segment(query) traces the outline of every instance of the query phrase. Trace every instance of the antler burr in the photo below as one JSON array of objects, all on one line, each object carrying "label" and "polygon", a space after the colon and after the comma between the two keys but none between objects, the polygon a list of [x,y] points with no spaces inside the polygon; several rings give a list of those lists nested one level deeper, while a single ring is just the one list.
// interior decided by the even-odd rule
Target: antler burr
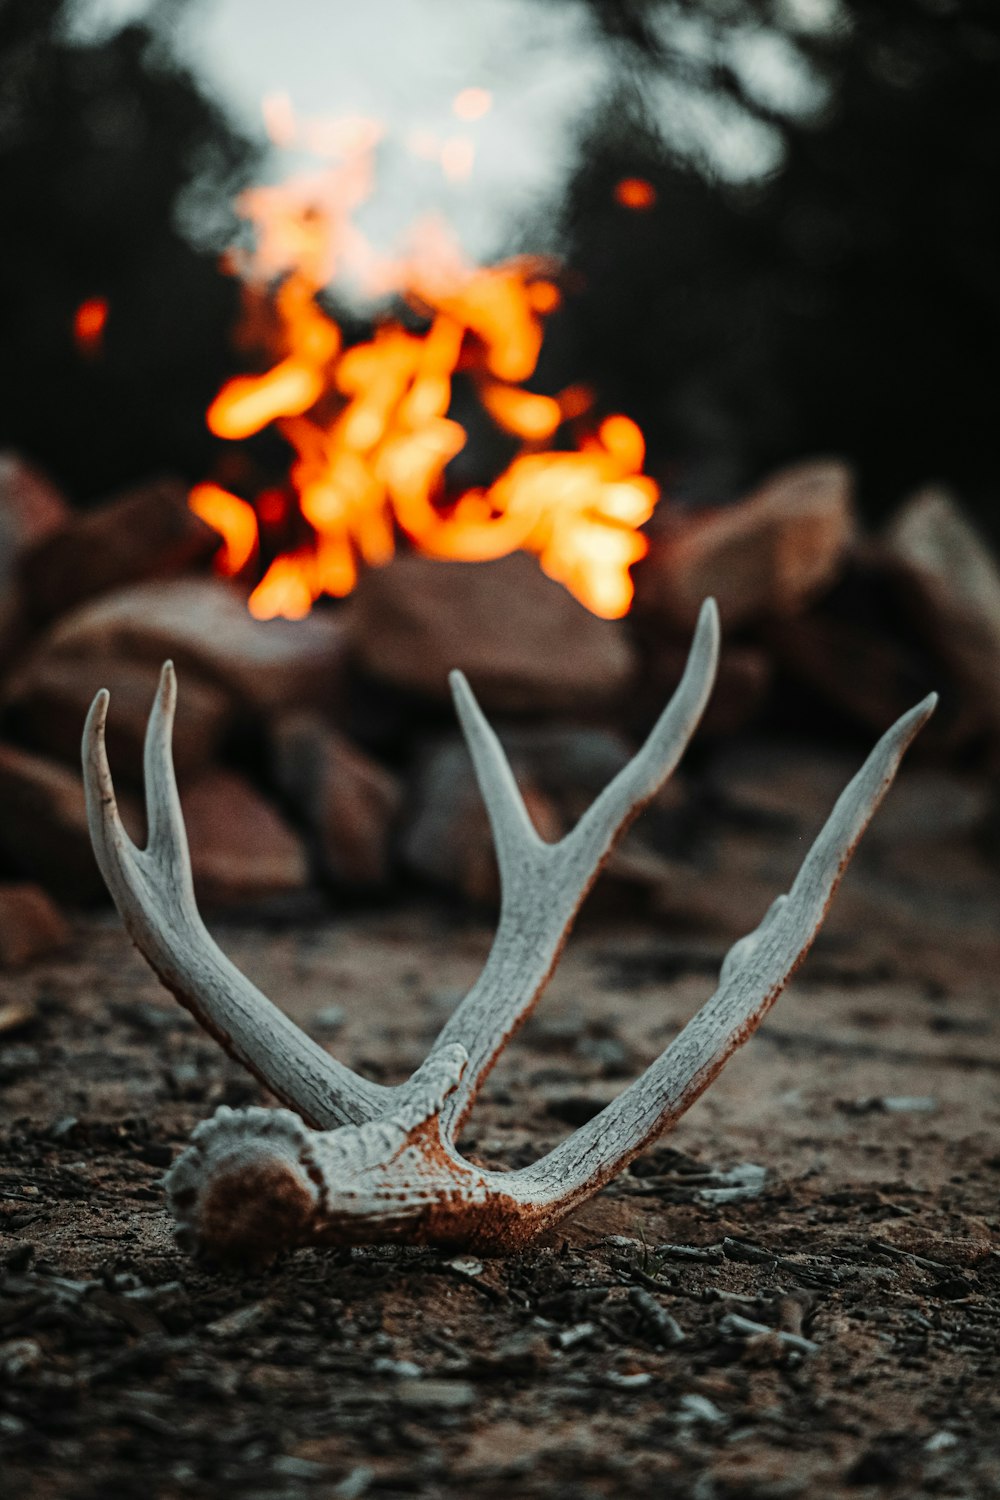
[{"label": "antler burr", "polygon": [[705,602],[682,681],[642,748],[562,840],[548,845],[535,832],[499,742],[460,673],[452,673],[452,691],[492,827],[500,873],[501,907],[496,937],[482,973],[411,1078],[395,1088],[369,1083],[330,1057],[253,987],[215,946],[197,911],[170,750],[176,687],[169,662],[148,725],[145,770],[149,837],[144,851],[132,844],[118,817],[103,739],[108,695],[99,693],[88,716],[82,752],[89,818],[98,863],[133,940],[165,984],[215,1038],[290,1108],[221,1110],[200,1126],[166,1178],[169,1199],[182,1241],[220,1257],[264,1261],[291,1246],[399,1240],[501,1253],[524,1245],[590,1197],[691,1106],[737,1047],[753,1033],[810,947],[860,836],[890,786],[906,748],[935,707],[933,694],[885,733],[839,799],[787,895],[779,896],[758,928],[734,946],[724,961],[717,991],[644,1074],[599,1115],[533,1166],[512,1172],[493,1172],[464,1159],[455,1143],[489,1069],[537,1001],[563,946],[577,910],[618,838],[674,769],[704,710],[717,667],[719,628],[715,605]]}]

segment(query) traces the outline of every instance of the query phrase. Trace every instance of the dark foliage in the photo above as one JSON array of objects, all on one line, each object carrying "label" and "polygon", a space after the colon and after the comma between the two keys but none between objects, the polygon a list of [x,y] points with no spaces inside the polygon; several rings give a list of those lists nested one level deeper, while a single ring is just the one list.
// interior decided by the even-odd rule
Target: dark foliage
[{"label": "dark foliage", "polygon": [[[592,0],[593,14],[622,61],[617,92],[593,118],[580,148],[564,211],[567,258],[583,280],[570,312],[575,349],[610,399],[636,415],[649,434],[655,464],[674,467],[677,483],[705,500],[724,498],[773,463],[821,450],[845,453],[859,464],[868,509],[878,514],[913,485],[939,478],[958,488],[992,526],[997,462],[997,352],[1000,347],[1000,205],[1000,9],[993,0],[840,0],[840,21],[818,32],[796,33],[780,0],[744,0],[688,5]],[[666,77],[723,99],[782,134],[781,163],[763,183],[735,188],[680,158],[670,122],[647,105],[653,89]],[[723,44],[740,29],[777,31],[796,48],[827,91],[824,106],[797,116],[766,107],[728,61],[724,45],[695,60],[672,47],[679,16],[696,9],[707,34]],[[626,175],[647,177],[657,190],[656,207],[635,213],[614,202],[614,183]]]},{"label": "dark foliage", "polygon": [[[41,462],[79,499],[86,500],[161,468],[198,477],[207,464],[210,441],[204,429],[204,409],[230,362],[227,337],[236,315],[236,287],[217,269],[215,249],[197,249],[179,226],[184,200],[196,190],[229,213],[234,185],[250,166],[253,151],[172,53],[172,29],[183,6],[172,2],[153,7],[149,19],[91,44],[77,43],[66,34],[72,0],[4,0],[0,15],[0,188],[5,220],[0,242],[0,324],[3,346],[0,446],[13,446]],[[106,298],[109,310],[100,352],[82,353],[74,339],[74,311],[89,298]]]}]

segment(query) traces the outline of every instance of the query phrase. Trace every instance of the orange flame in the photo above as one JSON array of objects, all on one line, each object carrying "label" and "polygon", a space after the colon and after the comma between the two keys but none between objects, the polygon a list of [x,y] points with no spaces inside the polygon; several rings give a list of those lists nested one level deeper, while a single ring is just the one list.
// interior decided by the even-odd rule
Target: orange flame
[{"label": "orange flame", "polygon": [[[273,424],[293,449],[290,477],[305,526],[296,547],[275,557],[249,599],[256,616],[302,617],[320,595],[344,596],[355,586],[359,565],[378,566],[392,559],[400,531],[424,555],[465,560],[492,558],[523,548],[595,613],[611,618],[626,614],[633,596],[629,569],[648,549],[638,528],[650,517],[659,495],[656,483],[642,472],[646,448],[639,427],[624,415],[608,416],[595,428],[586,426],[594,398],[584,386],[572,386],[556,397],[523,388],[535,372],[547,317],[560,306],[560,293],[547,263],[527,256],[485,269],[468,264],[442,224],[425,220],[413,236],[409,253],[396,262],[375,254],[351,218],[372,191],[379,125],[360,119],[298,125],[284,95],[267,104],[271,137],[287,144],[299,139],[331,160],[328,170],[242,195],[240,207],[256,228],[256,249],[237,260],[259,320],[262,304],[275,328],[270,368],[226,382],[208,409],[208,426],[217,436],[237,442]],[[519,446],[503,473],[486,486],[454,493],[447,483],[447,466],[466,444],[466,432],[451,414],[454,376],[461,370],[485,411]],[[240,572],[258,549],[257,517],[279,519],[285,505],[272,491],[251,505],[213,484],[194,489],[191,506],[226,537],[217,565],[226,573]],[[386,318],[369,339],[344,349],[341,329],[318,301],[332,277],[349,269],[369,288],[401,297],[411,310],[407,322]],[[491,105],[487,91],[468,88],[455,97],[452,110],[462,120],[478,119]],[[470,151],[453,159],[453,175],[472,169]],[[439,160],[448,172],[445,141]]]},{"label": "orange flame", "polygon": [[256,553],[258,544],[258,524],[256,512],[247,502],[214,484],[201,484],[194,487],[189,494],[189,507],[223,536],[224,544],[217,558],[217,569],[228,576],[238,574]]},{"label": "orange flame", "polygon": [[108,301],[102,297],[93,297],[85,300],[75,310],[73,321],[73,331],[76,344],[81,353],[90,358],[100,353],[109,310]]},{"label": "orange flame", "polygon": [[647,210],[655,205],[657,198],[656,188],[646,179],[635,177],[628,177],[619,180],[614,189],[615,200],[622,206],[639,211]]}]

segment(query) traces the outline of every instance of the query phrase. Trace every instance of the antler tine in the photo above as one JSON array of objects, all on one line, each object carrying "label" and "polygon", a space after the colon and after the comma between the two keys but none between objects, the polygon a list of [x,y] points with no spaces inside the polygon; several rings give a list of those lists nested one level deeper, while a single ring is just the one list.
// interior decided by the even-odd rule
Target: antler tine
[{"label": "antler tine", "polygon": [[934,693],[906,714],[884,735],[840,797],[802,865],[789,893],[778,897],[757,929],[734,945],[723,963],[718,990],[631,1088],[534,1166],[501,1177],[503,1190],[536,1207],[539,1228],[556,1221],[600,1187],[683,1114],[713,1080],[734,1050],[752,1035],[809,950],[857,844],[895,777],[904,752],[937,705]]},{"label": "antler tine", "polygon": [[221,952],[204,926],[195,901],[186,834],[177,791],[171,749],[176,687],[172,664],[166,662],[147,728],[144,758],[148,839],[145,850],[138,849],[126,832],[119,817],[104,739],[109,696],[105,689],[97,694],[87,717],[83,739],[83,773],[91,837],[99,867],[132,940],[165,985],[215,1039],[281,1099],[311,1123],[324,1127],[367,1121],[380,1112],[385,1089],[364,1080],[332,1058],[254,987]]},{"label": "antler tine", "polygon": [[167,660],[163,666],[158,687],[147,723],[144,745],[144,776],[147,822],[147,848],[156,851],[161,867],[169,862],[176,890],[193,899],[193,883],[186,832],[178,794],[172,752],[172,739],[177,697],[176,675],[172,660]]},{"label": "antler tine", "polygon": [[456,670],[449,674],[454,703],[471,757],[482,797],[489,819],[499,868],[502,895],[512,890],[516,874],[525,861],[542,857],[547,846],[537,833],[528,813],[513,773],[498,737],[486,719],[463,673]]},{"label": "antler tine", "polygon": [[685,672],[675,694],[637,755],[612,781],[572,831],[555,845],[543,842],[532,825],[503,750],[461,673],[451,674],[455,702],[493,830],[501,879],[501,910],[496,937],[481,977],[441,1032],[435,1047],[460,1042],[469,1053],[469,1065],[441,1117],[445,1133],[453,1138],[497,1056],[533,1008],[557,960],[576,913],[616,840],[674,769],[701,716],[713,685],[718,656],[719,626],[715,602],[708,599],[702,609]]}]

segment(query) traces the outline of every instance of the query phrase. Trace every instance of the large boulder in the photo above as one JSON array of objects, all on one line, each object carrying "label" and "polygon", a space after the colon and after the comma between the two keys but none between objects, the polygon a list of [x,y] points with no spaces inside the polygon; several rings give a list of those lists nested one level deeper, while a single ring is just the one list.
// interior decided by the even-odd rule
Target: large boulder
[{"label": "large boulder", "polygon": [[635,569],[638,610],[683,631],[693,629],[704,597],[715,596],[724,626],[735,627],[769,617],[793,615],[834,581],[856,532],[852,472],[846,464],[829,458],[795,465],[770,476],[750,496],[735,504],[679,519],[653,540],[649,554]]},{"label": "large boulder", "polygon": [[304,711],[287,714],[274,725],[272,733],[272,763],[276,783],[303,825],[323,877],[351,889],[376,888],[387,883],[391,873],[391,837],[404,792],[397,778],[315,713]]},{"label": "large boulder", "polygon": [[915,495],[895,516],[882,539],[884,557],[897,582],[901,598],[915,628],[938,657],[950,668],[966,703],[995,741],[1000,735],[1000,571],[989,548],[949,494],[929,488]]},{"label": "large boulder", "polygon": [[[0,743],[0,852],[14,871],[39,881],[47,890],[76,905],[100,898],[105,889],[92,850],[82,781],[79,772],[16,746]],[[129,797],[118,795],[119,812],[132,833],[142,830],[142,815]]]},{"label": "large boulder", "polygon": [[187,577],[140,584],[102,596],[61,619],[51,629],[41,648],[49,657],[129,660],[157,664],[172,656],[181,677],[181,694],[185,670],[224,687],[244,707],[266,715],[294,704],[335,705],[345,667],[346,641],[340,618],[333,610],[316,610],[303,620],[257,620],[248,612],[245,595],[237,586],[217,577]]},{"label": "large boulder", "polygon": [[195,889],[199,900],[209,906],[254,904],[269,898],[291,894],[305,889],[309,878],[308,864],[302,842],[252,784],[232,771],[214,767],[190,783],[180,794],[187,830]]},{"label": "large boulder", "polygon": [[517,552],[501,559],[475,563],[439,561],[410,555],[364,575],[348,610],[352,653],[364,671],[404,689],[440,699],[446,695],[449,670],[462,669],[485,709],[515,712],[591,711],[621,698],[632,682],[636,662],[624,622],[600,619],[542,572],[535,559]]},{"label": "large boulder", "polygon": [[[73,765],[79,766],[81,731],[90,703],[98,690],[105,687],[111,694],[106,729],[109,758],[116,777],[141,782],[146,727],[161,672],[157,664],[114,657],[70,658],[44,652],[35,653],[27,665],[16,673],[2,695],[5,722],[23,743]],[[221,688],[187,671],[179,699],[172,741],[173,759],[178,776],[183,780],[212,760],[232,716],[230,696]]]},{"label": "large boulder", "polygon": [[33,883],[0,882],[0,968],[18,967],[59,949],[70,941],[71,933],[65,918],[44,890]]},{"label": "large boulder", "polygon": [[30,551],[56,535],[68,524],[71,512],[60,492],[38,471],[15,453],[0,453],[0,663],[13,652],[22,634],[23,617],[27,614],[20,574],[21,561]]},{"label": "large boulder", "polygon": [[38,543],[25,558],[21,570],[27,604],[35,618],[48,619],[97,594],[147,578],[169,576],[213,555],[220,545],[220,535],[189,508],[186,487],[178,481],[166,479],[146,483],[75,517]]}]

